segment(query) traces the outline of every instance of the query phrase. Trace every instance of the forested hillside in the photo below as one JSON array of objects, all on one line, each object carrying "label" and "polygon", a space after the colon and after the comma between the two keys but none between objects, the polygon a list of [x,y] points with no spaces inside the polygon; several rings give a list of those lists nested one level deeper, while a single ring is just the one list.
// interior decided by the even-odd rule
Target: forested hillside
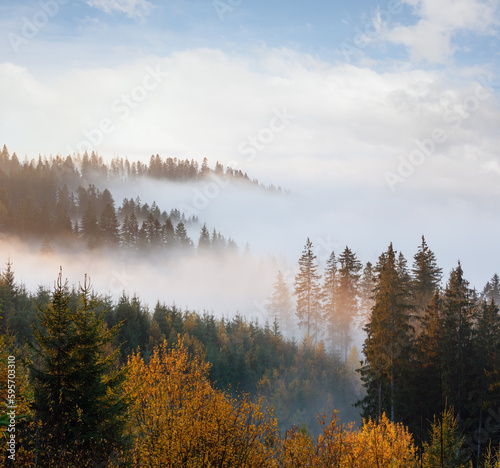
[{"label": "forested hillside", "polygon": [[[16,265],[6,256],[0,275],[1,388],[5,395],[1,420],[2,436],[10,441],[15,429],[15,455],[19,466],[135,466],[390,467],[498,467],[495,452],[500,443],[500,279],[496,273],[480,291],[469,284],[460,262],[446,276],[423,235],[411,263],[390,244],[375,264],[362,262],[349,245],[320,262],[309,237],[294,267],[275,263],[276,275],[260,322],[235,312],[228,315],[190,310],[159,300],[152,307],[136,289],[114,297],[96,292],[86,274],[77,286],[69,285],[62,270],[53,287],[30,290],[16,279]],[[126,197],[117,208],[108,184],[140,178],[195,182],[211,176],[241,180],[259,190],[269,190],[236,170],[188,161],[152,157],[149,166],[115,158],[108,167],[96,154],[20,162],[4,148],[0,156],[0,234],[38,245],[40,258],[57,258],[58,250],[111,257],[118,252],[145,264],[175,269],[191,258],[232,256],[239,262],[243,261],[233,240],[175,208],[143,203],[139,197]],[[187,234],[194,229],[200,233],[196,241]],[[9,462],[9,452],[2,452],[2,461]],[[162,264],[171,257],[178,263]]]},{"label": "forested hillside", "polygon": [[[498,467],[493,455],[500,442],[500,425],[498,418],[500,352],[499,279],[495,274],[479,294],[466,281],[460,264],[453,269],[445,286],[441,287],[442,272],[423,237],[410,271],[403,255],[396,253],[391,243],[374,267],[367,265],[364,269],[348,246],[337,260],[333,252],[321,275],[309,239],[299,260],[293,299],[280,272],[269,304],[274,323],[247,322],[242,316],[220,319],[159,303],[150,311],[137,296],[124,295],[117,301],[95,296],[86,277],[79,288],[70,288],[61,274],[52,292],[41,287],[34,294],[16,282],[12,264],[8,261],[0,276],[0,297],[2,324],[2,379],[7,373],[8,355],[16,360],[17,456],[28,467],[37,456],[41,466],[94,466],[96,449],[102,466],[353,466]],[[366,333],[362,357],[351,343],[355,319],[360,317]],[[297,343],[283,336],[282,325],[302,328],[306,338]],[[361,427],[348,423],[357,420],[356,403],[365,418]],[[371,282],[368,297],[362,291]],[[8,417],[2,429],[10,428]]]},{"label": "forested hillside", "polygon": [[[139,161],[130,163],[127,159],[114,158],[108,166],[96,153],[70,156],[63,158],[59,156],[20,162],[15,153],[11,155],[4,144],[0,157],[0,234],[16,235],[23,240],[39,242],[44,252],[49,252],[57,245],[81,244],[91,249],[102,247],[120,247],[134,251],[160,248],[168,256],[175,252],[192,253],[199,244],[203,248],[237,248],[232,238],[226,238],[214,227],[209,230],[206,225],[201,226],[196,215],[184,213],[176,206],[160,207],[154,202],[150,205],[142,202],[136,195],[126,198],[117,206],[110,190],[106,187],[110,184],[125,183],[130,184],[147,178],[181,183],[217,180],[234,181],[265,190],[281,190],[272,186],[264,187],[256,180],[251,181],[246,173],[224,166],[217,162],[214,169],[209,168],[206,158],[200,166],[193,160],[180,160],[176,158],[161,159],[158,155],[152,157],[148,166]],[[187,229],[196,228],[199,237],[190,239]]]}]

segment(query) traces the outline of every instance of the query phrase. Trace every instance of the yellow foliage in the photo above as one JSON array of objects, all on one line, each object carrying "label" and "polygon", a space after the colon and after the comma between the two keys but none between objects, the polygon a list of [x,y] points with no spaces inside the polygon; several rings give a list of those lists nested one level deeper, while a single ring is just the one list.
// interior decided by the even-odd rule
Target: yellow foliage
[{"label": "yellow foliage", "polygon": [[133,438],[132,462],[136,467],[249,467],[317,468],[328,467],[351,468],[408,468],[416,466],[415,448],[410,434],[404,426],[390,422],[385,415],[377,422],[369,420],[357,431],[350,425],[339,424],[336,412],[328,424],[320,417],[323,431],[316,442],[303,430],[292,428],[282,439],[277,429],[276,419],[262,408],[261,403],[255,404],[245,399],[235,399],[213,388],[208,379],[209,364],[202,362],[199,357],[191,357],[181,339],[175,348],[169,350],[165,342],[154,350],[149,363],[137,354],[129,359],[129,374],[126,391],[131,396],[130,417],[130,433]]},{"label": "yellow foliage", "polygon": [[315,445],[308,435],[296,429],[290,430],[282,441],[279,466],[296,468],[301,467],[321,468],[325,467],[348,468],[390,468],[394,467],[403,468],[416,467],[415,449],[412,438],[406,428],[400,424],[391,423],[384,414],[379,423],[372,421],[366,421],[361,429],[355,431],[351,425],[339,425],[336,412],[330,423],[326,424],[324,418],[320,419],[320,423],[323,427],[323,434],[319,436]]},{"label": "yellow foliage", "polygon": [[131,434],[134,438],[133,464],[143,467],[266,467],[274,466],[273,451],[278,435],[275,419],[265,413],[260,406],[245,400],[236,400],[213,388],[207,378],[209,365],[189,356],[184,344],[180,341],[174,349],[168,350],[165,343],[155,349],[148,364],[137,353],[129,359],[129,376],[126,390],[131,397],[130,418],[132,425]]},{"label": "yellow foliage", "polygon": [[349,456],[349,463],[343,466],[360,468],[385,467],[411,468],[416,466],[416,452],[412,437],[406,428],[401,424],[397,423],[393,423],[383,414],[381,420],[377,422],[369,420],[364,422],[363,426],[359,431],[347,432],[348,438],[347,443],[349,448],[347,452]]}]

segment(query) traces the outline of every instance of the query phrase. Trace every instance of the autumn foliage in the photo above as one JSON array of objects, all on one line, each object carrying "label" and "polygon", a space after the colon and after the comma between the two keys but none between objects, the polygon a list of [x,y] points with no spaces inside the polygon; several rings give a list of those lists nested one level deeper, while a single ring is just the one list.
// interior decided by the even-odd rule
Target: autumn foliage
[{"label": "autumn foliage", "polygon": [[259,467],[272,466],[273,448],[278,436],[276,420],[259,405],[245,399],[237,400],[213,388],[208,379],[208,364],[200,362],[198,358],[190,358],[181,340],[174,349],[168,350],[166,344],[158,346],[147,363],[137,353],[129,359],[129,377],[126,390],[131,395],[130,418],[132,425],[131,432],[135,439],[132,458],[135,466],[152,467],[197,467],[202,466],[233,467]]},{"label": "autumn foliage", "polygon": [[366,421],[361,429],[355,430],[352,426],[339,423],[336,413],[328,424],[325,417],[319,419],[324,431],[315,441],[305,430],[294,428],[281,437],[272,413],[246,399],[236,399],[214,388],[208,380],[209,365],[190,355],[180,340],[172,350],[164,344],[156,347],[148,363],[137,353],[129,359],[129,377],[126,390],[131,397],[130,416],[130,434],[133,438],[132,458],[134,466],[151,467],[337,467],[412,467],[415,462],[415,450],[411,436],[402,425],[391,423],[385,416],[378,422]]}]

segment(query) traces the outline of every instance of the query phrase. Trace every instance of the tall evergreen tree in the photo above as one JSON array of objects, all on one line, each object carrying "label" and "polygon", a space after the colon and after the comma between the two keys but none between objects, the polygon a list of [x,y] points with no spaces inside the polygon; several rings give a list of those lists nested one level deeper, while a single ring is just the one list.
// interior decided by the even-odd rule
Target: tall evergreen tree
[{"label": "tall evergreen tree", "polygon": [[452,270],[443,298],[443,322],[442,357],[444,361],[443,370],[443,387],[449,403],[456,411],[458,422],[461,423],[464,413],[470,387],[473,382],[472,376],[473,356],[473,326],[476,320],[474,292],[470,289],[468,281],[464,277],[460,261],[458,266]]},{"label": "tall evergreen tree", "polygon": [[354,320],[358,312],[358,284],[360,276],[361,264],[354,253],[347,247],[347,246],[339,257],[337,304],[335,318],[335,324],[340,342],[341,355],[344,362],[347,360],[348,351],[352,340],[352,331]]},{"label": "tall evergreen tree", "polygon": [[39,310],[39,325],[34,330],[35,342],[31,345],[35,356],[31,369],[35,385],[35,413],[41,427],[38,433],[38,463],[42,466],[93,466],[101,461],[108,460],[110,453],[120,441],[126,404],[119,392],[124,378],[123,373],[115,370],[116,351],[109,353],[109,346],[113,342],[116,329],[107,329],[102,317],[95,314],[96,300],[91,296],[90,287],[86,280],[80,290],[76,310],[71,310],[67,283],[63,283],[61,271],[50,302],[44,309]]},{"label": "tall evergreen tree", "polygon": [[329,336],[334,350],[338,351],[339,355],[341,354],[341,349],[339,335],[339,328],[337,322],[337,297],[339,285],[338,284],[338,273],[337,260],[334,251],[332,251],[327,261],[326,265],[321,294],[322,292],[323,317],[327,323]]},{"label": "tall evergreen tree", "polygon": [[[407,400],[407,418],[405,422],[409,425],[411,430],[421,439],[430,429],[429,425],[435,415],[443,411],[446,401],[443,384],[443,375],[445,363],[443,359],[443,338],[444,332],[443,301],[439,292],[435,291],[433,298],[420,319],[421,332],[416,339],[414,353],[415,357],[413,365],[407,371],[412,381],[408,390],[411,396]],[[424,441],[419,439],[420,444]]]},{"label": "tall evergreen tree", "polygon": [[500,399],[500,321],[499,308],[492,299],[489,303],[483,301],[480,306],[479,314],[473,339],[474,343],[475,356],[473,368],[476,372],[472,379],[475,383],[473,392],[468,395],[474,404],[472,410],[477,421],[477,445],[476,449],[478,461],[482,455],[484,440],[488,437],[493,446],[498,446],[500,435],[497,431],[492,431],[487,422],[488,416],[497,410]]},{"label": "tall evergreen tree", "polygon": [[320,276],[317,271],[318,267],[314,253],[312,244],[309,238],[308,238],[299,261],[299,272],[295,278],[295,295],[297,296],[296,309],[297,316],[299,320],[299,325],[305,329],[308,336],[317,340],[319,336],[319,323],[321,316],[320,293],[320,285],[319,287]]},{"label": "tall evergreen tree", "polygon": [[101,234],[98,223],[97,218],[95,207],[93,202],[89,201],[86,208],[82,218],[81,226],[81,230],[82,236],[87,242],[87,246],[90,248],[98,247],[101,243]]},{"label": "tall evergreen tree", "polygon": [[435,290],[439,289],[442,276],[442,269],[438,267],[435,255],[429,248],[423,235],[422,240],[417,252],[414,256],[414,261],[412,270],[413,284],[413,289],[415,300],[415,307],[416,313],[421,315],[433,297]]},{"label": "tall evergreen tree", "polygon": [[112,204],[108,202],[105,206],[101,214],[99,223],[99,227],[101,234],[102,239],[105,244],[111,246],[117,246],[120,240],[119,231],[119,223],[116,216],[115,210]]},{"label": "tall evergreen tree", "polygon": [[363,270],[359,283],[358,287],[360,302],[360,318],[362,325],[366,324],[369,318],[370,313],[374,303],[373,300],[373,291],[375,284],[375,274],[373,266],[371,262],[367,262]]},{"label": "tall evergreen tree", "polygon": [[175,248],[178,244],[175,233],[175,229],[172,222],[170,217],[167,217],[166,221],[162,227],[162,233],[165,245],[169,249]]},{"label": "tall evergreen tree", "polygon": [[292,305],[290,292],[281,271],[278,271],[276,281],[273,285],[273,291],[268,309],[271,321],[280,323],[287,331],[291,331],[293,326],[292,317]]},{"label": "tall evergreen tree", "polygon": [[400,384],[401,376],[406,364],[405,360],[408,356],[411,342],[410,334],[411,328],[409,323],[411,307],[409,303],[408,292],[403,286],[404,284],[399,275],[396,264],[396,254],[391,243],[387,252],[380,255],[377,267],[377,282],[373,292],[375,301],[369,323],[364,328],[367,334],[363,349],[366,358],[366,362],[362,372],[363,379],[368,388],[368,393],[363,402],[366,415],[376,416],[380,417],[383,412],[390,413],[392,421],[395,421],[398,401],[402,389]]},{"label": "tall evergreen tree", "polygon": [[179,222],[176,227],[175,232],[175,236],[179,247],[185,250],[191,250],[193,247],[193,243],[190,238],[189,238],[183,222]]},{"label": "tall evergreen tree", "polygon": [[198,250],[199,252],[208,250],[209,249],[211,245],[210,234],[206,226],[206,224],[205,223],[202,227],[198,244]]},{"label": "tall evergreen tree", "polygon": [[500,280],[499,275],[495,273],[490,281],[487,282],[481,294],[481,298],[487,302],[494,301],[497,306],[500,306]]}]

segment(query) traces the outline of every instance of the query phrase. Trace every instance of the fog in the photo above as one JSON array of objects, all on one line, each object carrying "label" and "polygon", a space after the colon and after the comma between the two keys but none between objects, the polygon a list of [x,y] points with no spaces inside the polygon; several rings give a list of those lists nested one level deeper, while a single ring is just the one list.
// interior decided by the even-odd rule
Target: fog
[{"label": "fog", "polygon": [[[132,190],[146,203],[156,202],[161,209],[179,208],[186,213],[198,216],[201,225],[205,222],[210,230],[214,227],[227,237],[232,237],[242,250],[248,242],[253,254],[264,258],[275,257],[286,263],[283,268],[294,269],[307,237],[313,242],[320,266],[324,266],[332,250],[338,253],[348,245],[363,263],[376,263],[379,256],[393,241],[394,248],[404,253],[410,265],[423,234],[444,272],[444,281],[460,259],[466,276],[474,287],[481,289],[494,273],[499,271],[500,245],[496,242],[494,233],[500,231],[500,219],[492,214],[492,207],[497,197],[492,188],[489,197],[484,197],[484,191],[493,186],[494,175],[485,173],[467,182],[464,173],[450,173],[456,183],[463,177],[464,188],[461,193],[447,192],[447,182],[441,178],[441,185],[432,181],[422,188],[421,181],[409,179],[394,193],[376,179],[367,177],[365,168],[355,179],[345,180],[342,174],[333,169],[322,175],[318,173],[318,181],[306,182],[288,174],[276,177],[275,185],[280,185],[289,192],[272,192],[232,181],[224,185],[211,180],[194,184],[183,184],[146,180],[134,184],[133,188],[124,184],[111,188],[117,204]],[[199,236],[199,227],[189,233],[196,242]]]},{"label": "fog", "polygon": [[396,194],[366,181],[363,192],[350,182],[343,182],[338,175],[332,174],[330,183],[300,183],[289,176],[274,182],[283,185],[289,192],[273,192],[251,184],[214,178],[204,182],[181,183],[144,179],[134,182],[107,182],[118,208],[124,197],[140,197],[143,204],[155,201],[161,210],[179,209],[188,216],[196,215],[199,220],[199,225],[188,225],[188,233],[196,246],[201,227],[205,222],[210,232],[214,229],[235,240],[239,248],[237,254],[225,250],[223,254],[191,255],[168,259],[161,253],[135,255],[122,251],[90,251],[84,248],[68,251],[53,244],[55,251],[53,255],[40,255],[40,244],[27,245],[13,238],[0,240],[0,262],[12,261],[17,279],[33,292],[39,284],[51,288],[61,266],[70,283],[77,285],[87,272],[97,293],[117,298],[124,292],[129,295],[137,294],[151,310],[158,301],[201,312],[206,311],[219,316],[231,316],[237,313],[264,322],[268,319],[266,308],[278,270],[282,270],[291,292],[301,252],[307,237],[311,237],[321,269],[333,249],[338,254],[348,245],[363,263],[375,262],[391,241],[397,250],[403,251],[410,265],[423,233],[444,271],[444,280],[460,258],[466,276],[474,287],[480,289],[498,270],[499,247],[492,235],[500,229],[500,220],[474,207],[474,200],[463,197],[446,197],[430,190],[419,195],[422,203],[409,203],[417,195],[410,185]]}]

